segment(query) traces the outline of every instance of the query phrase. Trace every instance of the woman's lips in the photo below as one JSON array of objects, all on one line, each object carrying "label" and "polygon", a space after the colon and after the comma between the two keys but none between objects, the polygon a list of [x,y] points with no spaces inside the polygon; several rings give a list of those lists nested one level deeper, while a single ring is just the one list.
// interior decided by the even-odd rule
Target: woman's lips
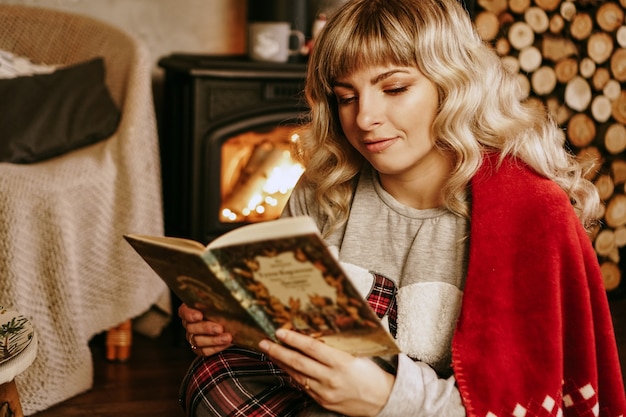
[{"label": "woman's lips", "polygon": [[371,141],[364,143],[365,148],[369,152],[375,153],[379,153],[385,150],[393,144],[396,140],[396,138],[387,138],[383,139],[379,139]]}]

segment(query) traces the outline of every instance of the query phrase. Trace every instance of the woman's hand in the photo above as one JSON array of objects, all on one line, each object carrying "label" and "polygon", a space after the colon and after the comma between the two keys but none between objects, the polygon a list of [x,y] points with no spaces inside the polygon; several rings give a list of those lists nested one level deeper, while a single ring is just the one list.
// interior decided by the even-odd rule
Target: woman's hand
[{"label": "woman's hand", "polygon": [[358,358],[326,345],[322,342],[307,336],[291,331],[280,329],[276,334],[279,340],[289,346],[282,346],[265,339],[260,344],[260,348],[276,363],[299,383],[316,402],[326,409],[350,416],[376,416],[386,404],[396,378],[383,370],[371,360],[367,358]]},{"label": "woman's hand", "polygon": [[186,331],[186,338],[196,355],[203,356],[209,356],[222,351],[231,346],[232,342],[232,335],[225,332],[223,328],[220,324],[210,321],[204,320],[203,314],[198,310],[189,307],[183,303],[178,310],[178,314],[182,321],[182,324]]}]

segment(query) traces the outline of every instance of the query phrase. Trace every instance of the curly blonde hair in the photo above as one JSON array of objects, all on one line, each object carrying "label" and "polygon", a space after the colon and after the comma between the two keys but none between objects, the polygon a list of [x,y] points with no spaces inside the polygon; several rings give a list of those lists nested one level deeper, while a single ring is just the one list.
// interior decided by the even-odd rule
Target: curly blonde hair
[{"label": "curly blonde hair", "polygon": [[308,64],[305,95],[310,108],[309,122],[302,138],[300,153],[306,168],[303,180],[311,184],[317,202],[331,224],[338,227],[346,221],[357,175],[366,161],[348,142],[340,126],[336,101],[332,88],[335,81],[364,66],[414,66],[436,85],[439,93],[439,109],[433,125],[437,148],[451,158],[454,168],[444,190],[445,204],[452,212],[469,218],[468,184],[481,165],[484,153],[496,151],[503,157],[511,155],[524,161],[538,173],[554,181],[567,193],[583,224],[589,227],[597,215],[600,203],[596,189],[584,176],[584,167],[566,150],[564,133],[544,109],[523,100],[517,79],[505,69],[496,53],[480,39],[466,10],[455,0],[349,0],[332,15],[316,42]]}]

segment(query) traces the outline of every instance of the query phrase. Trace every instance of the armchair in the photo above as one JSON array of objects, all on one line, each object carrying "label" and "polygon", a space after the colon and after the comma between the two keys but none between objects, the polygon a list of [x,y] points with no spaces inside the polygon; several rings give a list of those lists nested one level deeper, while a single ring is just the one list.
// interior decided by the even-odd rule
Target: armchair
[{"label": "armchair", "polygon": [[122,235],[126,233],[162,234],[163,230],[159,153],[151,85],[151,61],[145,48],[133,37],[110,25],[88,17],[43,8],[15,5],[0,5],[0,48],[43,64],[63,66],[83,62],[96,57],[104,57],[106,72],[106,84],[121,113],[118,129],[108,138],[49,159],[29,164],[0,163],[0,304],[13,307],[31,319],[39,338],[38,354],[34,363],[16,379],[25,415],[30,415],[91,388],[93,383],[93,366],[88,343],[93,336],[144,313],[156,305],[169,313],[169,290],[125,242]]}]

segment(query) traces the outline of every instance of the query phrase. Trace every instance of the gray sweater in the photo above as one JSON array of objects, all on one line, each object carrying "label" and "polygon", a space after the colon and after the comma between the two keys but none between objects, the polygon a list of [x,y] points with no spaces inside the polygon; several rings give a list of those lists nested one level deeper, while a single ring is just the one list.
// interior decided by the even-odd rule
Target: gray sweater
[{"label": "gray sweater", "polygon": [[[393,280],[397,288],[397,341],[403,353],[397,356],[396,380],[389,399],[378,417],[432,416],[447,417],[466,416],[451,368],[451,341],[460,309],[467,262],[467,244],[468,224],[466,220],[440,208],[420,210],[402,205],[382,188],[376,174],[367,168],[361,175],[355,194],[350,215],[345,227],[333,233],[327,240],[351,278],[364,296],[369,293],[373,280],[372,272]],[[321,231],[326,231],[329,226],[320,215],[308,189],[297,186],[282,216],[308,215],[315,218]],[[311,416],[336,415],[320,409],[311,411]]]}]

